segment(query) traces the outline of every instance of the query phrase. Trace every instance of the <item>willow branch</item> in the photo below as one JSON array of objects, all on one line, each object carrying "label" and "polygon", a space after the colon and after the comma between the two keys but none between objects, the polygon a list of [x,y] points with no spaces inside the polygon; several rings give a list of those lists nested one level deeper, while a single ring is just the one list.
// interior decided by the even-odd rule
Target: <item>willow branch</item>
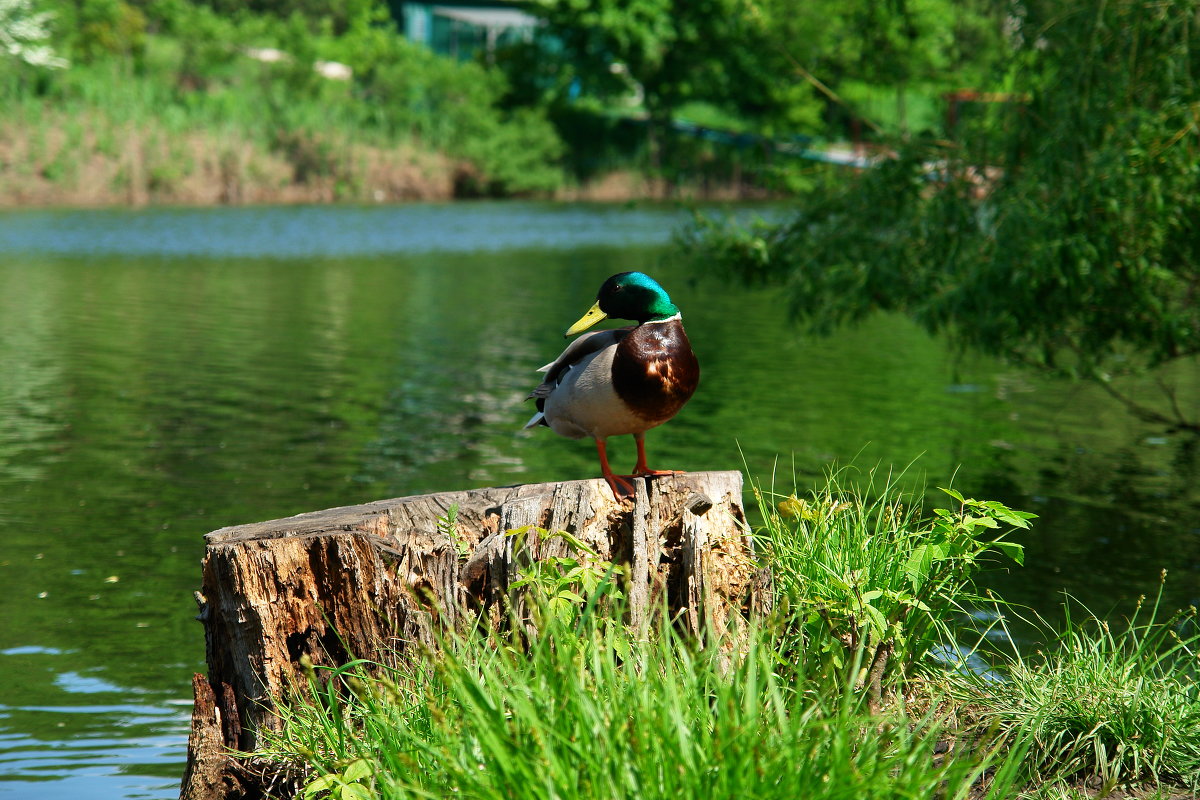
[{"label": "willow branch", "polygon": [[1092,380],[1098,384],[1112,397],[1122,404],[1132,414],[1143,421],[1152,423],[1165,425],[1172,428],[1200,434],[1200,421],[1194,421],[1186,419],[1175,402],[1173,394],[1168,391],[1168,396],[1171,400],[1175,416],[1171,417],[1147,406],[1141,404],[1116,389],[1111,383],[1110,379],[1093,369],[1090,374]]}]

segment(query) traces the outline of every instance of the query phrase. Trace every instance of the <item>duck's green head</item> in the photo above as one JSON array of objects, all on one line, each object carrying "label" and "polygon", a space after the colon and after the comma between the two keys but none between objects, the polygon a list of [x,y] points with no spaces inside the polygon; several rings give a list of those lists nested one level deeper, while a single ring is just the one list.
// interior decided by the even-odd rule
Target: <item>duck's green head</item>
[{"label": "duck's green head", "polygon": [[567,337],[581,332],[608,317],[637,321],[639,323],[666,319],[679,313],[679,309],[673,304],[665,290],[653,279],[641,272],[626,272],[611,276],[599,289],[596,302],[590,310],[565,333]]}]

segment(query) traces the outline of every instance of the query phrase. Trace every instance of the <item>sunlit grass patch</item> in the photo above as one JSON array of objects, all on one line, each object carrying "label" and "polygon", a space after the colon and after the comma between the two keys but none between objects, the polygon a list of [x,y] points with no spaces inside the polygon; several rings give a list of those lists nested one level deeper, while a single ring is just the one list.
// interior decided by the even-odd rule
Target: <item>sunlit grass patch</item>
[{"label": "sunlit grass patch", "polygon": [[1197,791],[1200,787],[1200,685],[1197,681],[1197,657],[1200,647],[1195,607],[1169,616],[1159,606],[1160,597],[1147,609],[1141,602],[1132,619],[1112,622],[1097,619],[1084,609],[1083,616],[1068,614],[1064,628],[1031,656],[1014,649],[1000,657],[998,667],[1007,679],[986,681],[966,671],[949,676],[950,691],[959,701],[968,704],[981,725],[996,729],[1001,736],[1030,741],[1029,768],[1034,775],[1065,780],[1091,780],[1107,792],[1120,785],[1155,785],[1165,782]]},{"label": "sunlit grass patch", "polygon": [[[617,566],[599,562],[582,542],[567,540],[586,559],[554,559],[521,568],[509,631],[448,635],[438,652],[401,660],[398,669],[359,664],[315,675],[282,712],[283,731],[268,736],[262,755],[310,770],[308,796],[359,797],[715,797],[1008,797],[1018,763],[974,732],[948,754],[938,751],[946,736],[937,719],[897,708],[882,713],[863,676],[903,667],[937,637],[932,630],[953,611],[933,608],[962,592],[983,544],[975,540],[981,529],[1026,518],[1000,506],[976,503],[952,492],[957,508],[923,522],[907,511],[891,485],[877,501],[831,483],[806,501],[792,494],[764,510],[768,529],[759,535],[774,570],[779,615],[754,622],[734,639],[703,642],[681,635],[664,615],[641,630],[624,625]],[[919,612],[927,622],[910,622],[906,610]],[[878,655],[882,647],[901,656],[890,661]],[[951,578],[946,561],[961,574]]]},{"label": "sunlit grass patch", "polygon": [[408,653],[391,668],[360,662],[314,673],[280,712],[283,724],[254,756],[305,776],[300,784],[306,797],[645,798],[1064,798],[1123,785],[1140,797],[1177,797],[1200,784],[1200,694],[1196,682],[1197,629],[1194,610],[1166,618],[1157,601],[1125,625],[1070,617],[1066,630],[1033,656],[1015,652],[993,660],[992,669],[960,669],[946,653],[977,660],[995,653],[961,647],[963,611],[997,602],[976,589],[974,581],[989,559],[1020,561],[1021,547],[1003,538],[1008,529],[1027,528],[1030,515],[947,489],[948,505],[924,515],[889,475],[853,486],[841,470],[818,491],[779,493],[752,485],[764,523],[755,534],[774,576],[776,611],[726,640],[699,640],[682,635],[663,614],[642,629],[625,624],[618,568],[568,536],[575,555],[522,566],[507,630],[449,634],[436,652]]},{"label": "sunlit grass patch", "polygon": [[[353,666],[312,684],[312,695],[284,710],[285,730],[268,738],[267,751],[282,762],[302,760],[315,772],[307,784],[309,796],[359,797],[592,798],[828,797],[883,798],[968,797],[1006,797],[1014,769],[990,770],[995,753],[986,748],[951,758],[935,754],[941,733],[934,721],[866,714],[852,692],[824,696],[798,691],[777,672],[778,654],[769,635],[752,631],[732,665],[724,653],[683,640],[666,624],[650,638],[586,622],[570,625],[547,613],[543,633],[526,651],[495,635],[457,640],[440,657],[371,676]],[[976,784],[989,771],[988,789]]]},{"label": "sunlit grass patch", "polygon": [[937,646],[952,645],[957,619],[967,607],[984,601],[973,580],[989,561],[1023,561],[1023,546],[1004,537],[1012,530],[1027,528],[1034,515],[1012,510],[997,502],[972,500],[951,489],[944,490],[949,508],[937,508],[926,518],[897,487],[900,476],[869,471],[856,485],[848,468],[831,472],[824,487],[802,496],[751,484],[764,523],[757,537],[773,575],[782,621],[780,633],[785,648],[811,663],[820,659],[821,667],[810,666],[808,671],[840,675],[852,664],[857,670],[855,684],[867,687],[876,705],[888,689],[897,689]]}]

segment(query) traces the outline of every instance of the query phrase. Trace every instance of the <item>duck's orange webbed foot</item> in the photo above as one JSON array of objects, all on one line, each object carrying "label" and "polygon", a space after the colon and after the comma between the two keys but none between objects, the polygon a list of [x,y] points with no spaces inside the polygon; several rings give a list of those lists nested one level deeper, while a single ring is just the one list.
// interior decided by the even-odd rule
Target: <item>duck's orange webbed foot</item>
[{"label": "duck's orange webbed foot", "polygon": [[620,501],[624,499],[636,497],[636,491],[634,486],[631,481],[626,479],[635,477],[633,476],[620,476],[613,474],[603,476],[612,490],[616,500]]},{"label": "duck's orange webbed foot", "polygon": [[654,470],[649,468],[647,464],[644,443],[644,436],[639,435],[635,435],[635,439],[637,447],[637,462],[632,470],[633,476],[644,477],[651,477],[671,475],[686,474],[682,471],[674,470]]},{"label": "duck's orange webbed foot", "polygon": [[614,498],[618,501],[635,496],[636,492],[632,481],[633,475],[623,476],[615,475],[612,471],[607,458],[605,441],[597,439],[596,444],[603,476],[613,492]]}]

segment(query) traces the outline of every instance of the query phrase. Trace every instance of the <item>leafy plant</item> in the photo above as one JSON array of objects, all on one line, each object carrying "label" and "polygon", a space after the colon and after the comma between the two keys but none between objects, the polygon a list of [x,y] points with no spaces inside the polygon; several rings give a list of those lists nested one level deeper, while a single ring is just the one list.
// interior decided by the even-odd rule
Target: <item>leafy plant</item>
[{"label": "leafy plant", "polygon": [[302,789],[300,794],[301,798],[328,797],[337,800],[375,800],[381,796],[375,790],[373,784],[374,767],[370,759],[358,758],[351,761],[338,771],[322,774],[307,783]]},{"label": "leafy plant", "polygon": [[450,505],[445,514],[438,517],[436,523],[438,531],[452,543],[459,558],[464,558],[469,555],[469,547],[467,543],[458,532],[457,525],[459,507],[457,503]]},{"label": "leafy plant", "polygon": [[[956,510],[934,509],[934,518],[927,534],[918,534],[924,541],[914,547],[905,566],[915,596],[953,596],[977,570],[980,557],[989,550],[999,551],[1021,566],[1024,562],[1024,547],[1019,543],[984,536],[984,531],[1000,529],[1002,524],[1012,529],[1029,529],[1029,523],[1036,515],[1012,510],[997,501],[981,501],[965,498],[954,489],[940,489],[959,503]],[[973,596],[969,600],[979,599]]]},{"label": "leafy plant", "polygon": [[[506,532],[513,540],[513,548],[520,566],[517,579],[509,584],[510,591],[521,593],[524,589],[533,602],[526,604],[535,614],[548,613],[566,624],[576,620],[602,597],[609,603],[620,602],[624,597],[613,583],[614,577],[623,574],[624,568],[602,559],[594,548],[566,531],[551,532],[535,526],[525,526]],[[532,533],[543,545],[558,538],[575,549],[578,555],[552,556],[536,560],[522,557]]]},{"label": "leafy plant", "polygon": [[771,504],[772,493],[752,485],[764,523],[757,535],[773,572],[783,613],[783,634],[795,659],[818,659],[832,675],[854,670],[856,684],[868,690],[872,703],[878,706],[888,685],[896,686],[931,649],[950,637],[954,616],[968,604],[984,601],[972,583],[989,552],[1004,555],[1020,564],[1024,550],[1019,543],[1004,540],[1005,529],[1026,529],[1033,514],[1015,511],[998,502],[967,499],[955,490],[943,490],[957,502],[953,509],[935,509],[932,519],[922,519],[905,505],[892,476],[874,493],[872,472],[866,491],[840,484],[845,470],[830,475],[826,486],[803,499],[793,493]]}]

